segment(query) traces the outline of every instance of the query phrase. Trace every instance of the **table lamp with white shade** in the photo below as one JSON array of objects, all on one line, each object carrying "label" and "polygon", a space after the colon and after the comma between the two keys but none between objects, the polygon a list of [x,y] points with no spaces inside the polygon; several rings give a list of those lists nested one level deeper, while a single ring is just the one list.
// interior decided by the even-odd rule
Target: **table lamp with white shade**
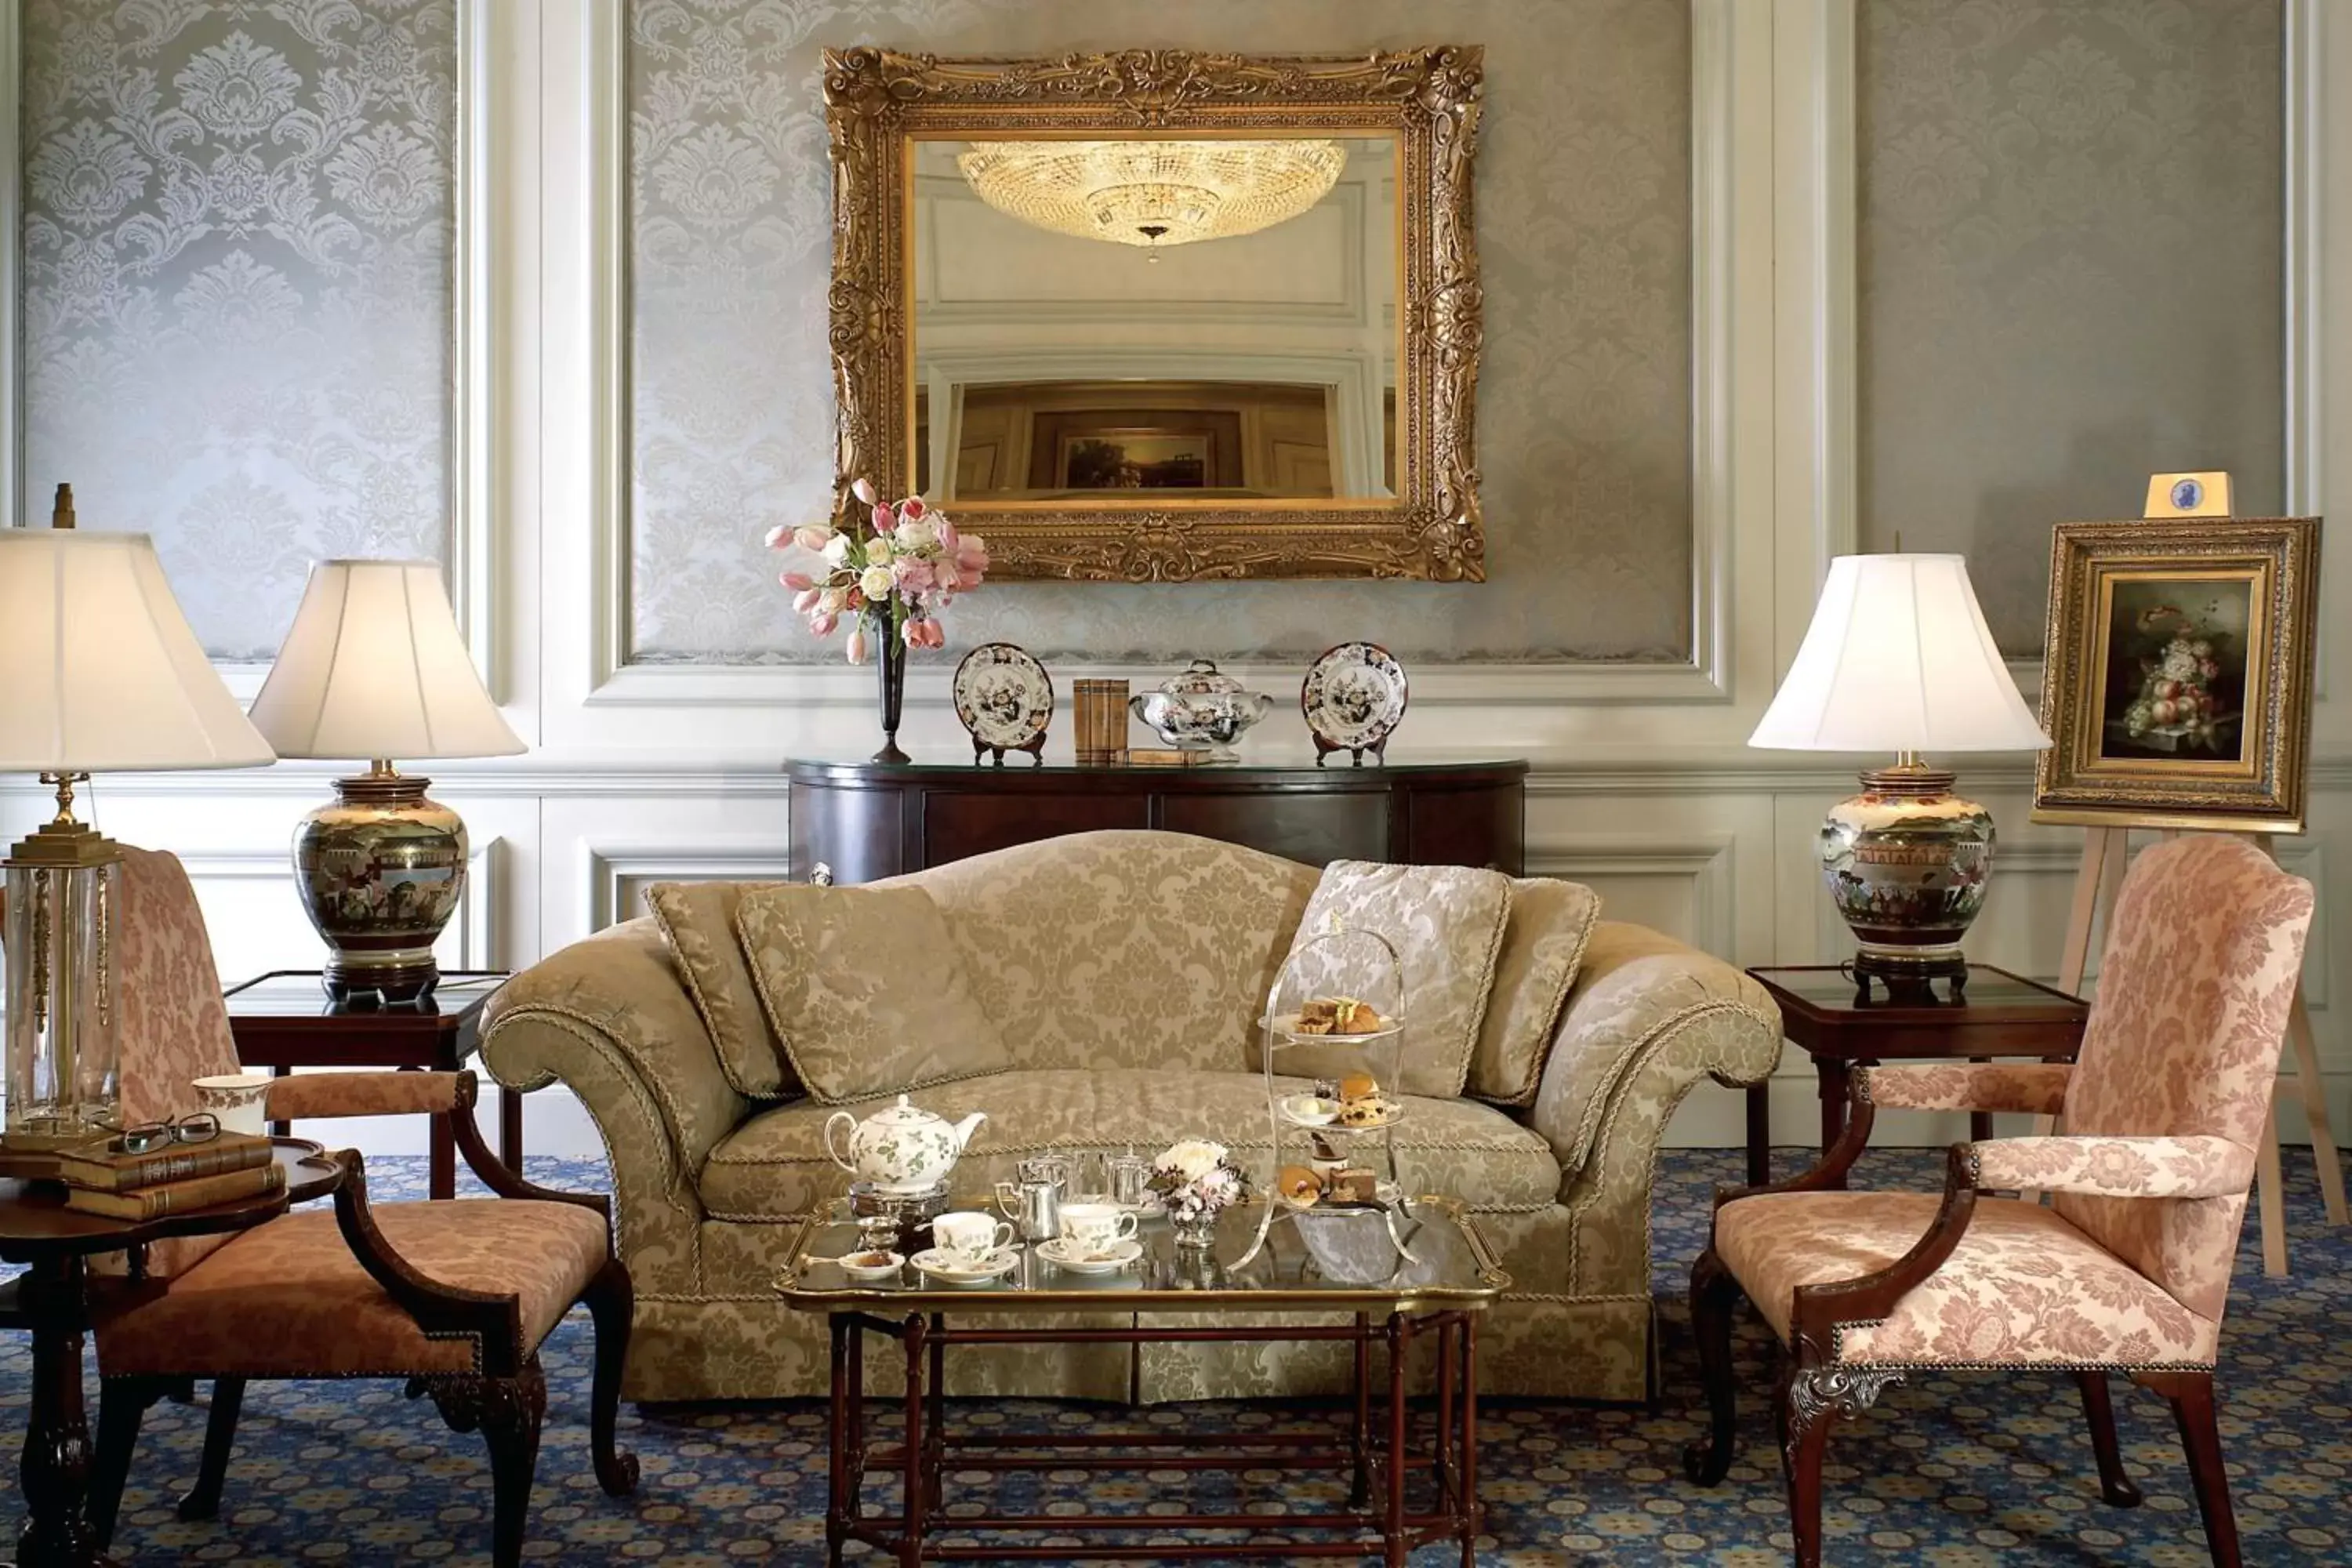
[{"label": "table lamp with white shade", "polygon": [[321,979],[331,996],[410,1004],[429,995],[439,978],[432,947],[461,900],[467,874],[467,837],[458,815],[425,796],[430,779],[398,773],[392,760],[506,755],[526,750],[486,690],[460,636],[437,563],[428,561],[337,560],[315,563],[291,628],[251,712],[254,722],[285,758],[369,760],[367,773],[335,781],[336,800],[313,810],[296,832],[296,877],[308,915],[331,949]]},{"label": "table lamp with white shade", "polygon": [[1993,823],[1982,806],[1954,794],[1955,773],[1928,764],[1927,754],[2037,750],[2051,745],[2007,670],[1972,591],[1964,558],[1955,555],[1895,553],[1835,558],[1794,662],[1748,743],[1759,749],[1895,752],[1895,763],[1861,773],[1862,793],[1833,806],[1821,832],[1819,852],[1832,897],[1861,944],[1853,964],[1859,984],[1874,974],[1914,990],[1937,974],[1964,986],[1967,969],[1960,941],[1983,903],[1995,841]]},{"label": "table lamp with white shade", "polygon": [[178,606],[148,535],[75,530],[69,489],[60,486],[54,528],[0,528],[0,664],[8,686],[0,708],[0,772],[34,772],[57,791],[57,816],[9,849],[5,863],[7,1013],[5,1146],[18,1151],[83,1141],[119,1119],[119,1004],[113,962],[121,939],[121,847],[74,816],[75,786],[95,773],[243,767],[268,764],[273,753],[220,679]]}]

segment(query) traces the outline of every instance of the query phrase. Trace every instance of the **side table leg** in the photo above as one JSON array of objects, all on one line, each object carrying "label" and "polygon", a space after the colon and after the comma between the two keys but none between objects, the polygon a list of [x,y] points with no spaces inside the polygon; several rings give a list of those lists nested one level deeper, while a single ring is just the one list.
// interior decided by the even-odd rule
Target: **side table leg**
[{"label": "side table leg", "polygon": [[1479,1313],[1466,1314],[1459,1331],[1461,1355],[1462,1420],[1460,1438],[1460,1480],[1463,1500],[1462,1568],[1475,1568],[1475,1548],[1484,1520],[1477,1498],[1476,1447],[1477,1430],[1475,1342]]},{"label": "side table leg", "polygon": [[[1841,1059],[1816,1057],[1816,1064],[1821,1099],[1821,1148],[1825,1152],[1838,1142],[1844,1130],[1851,1087],[1851,1065]],[[1837,1185],[1844,1188],[1845,1183],[1842,1177]]]},{"label": "side table leg", "polygon": [[902,1331],[905,1369],[903,1456],[903,1526],[899,1552],[900,1568],[919,1568],[922,1555],[929,1481],[925,1474],[929,1443],[924,1429],[925,1403],[926,1321],[920,1313],[908,1315]]},{"label": "side table leg", "polygon": [[840,1568],[848,1522],[854,1512],[851,1487],[852,1465],[849,1448],[851,1426],[848,1391],[853,1325],[846,1314],[834,1314],[830,1320],[830,1468],[826,1525],[826,1562],[829,1568]]},{"label": "side table leg", "polygon": [[[428,1147],[428,1199],[447,1200],[455,1196],[456,1155],[454,1133],[446,1116],[436,1116],[431,1119]],[[471,1111],[461,1111],[457,1114],[477,1114]],[[406,1071],[416,1069],[404,1068],[398,1070]]]},{"label": "side table leg", "polygon": [[1370,1398],[1370,1338],[1371,1331],[1368,1313],[1356,1314],[1356,1337],[1354,1342],[1354,1418],[1351,1435],[1353,1473],[1347,1506],[1353,1510],[1369,1508]]},{"label": "side table leg", "polygon": [[1407,1452],[1407,1415],[1405,1366],[1410,1327],[1402,1312],[1391,1314],[1386,1326],[1389,1380],[1389,1436],[1386,1464],[1386,1507],[1382,1532],[1388,1568],[1406,1568],[1409,1550],[1405,1536],[1405,1485]]},{"label": "side table leg", "polygon": [[1746,1092],[1747,1181],[1750,1186],[1767,1185],[1770,1179],[1769,1080],[1749,1087]]},{"label": "side table leg", "polygon": [[499,1155],[501,1163],[517,1175],[522,1173],[523,1149],[523,1100],[520,1091],[502,1086],[499,1089]]},{"label": "side table leg", "polygon": [[76,1255],[37,1262],[22,1290],[33,1321],[33,1379],[20,1476],[28,1513],[19,1531],[16,1562],[20,1568],[85,1568],[103,1563],[88,1514],[90,1447],[83,1394],[84,1260]]}]

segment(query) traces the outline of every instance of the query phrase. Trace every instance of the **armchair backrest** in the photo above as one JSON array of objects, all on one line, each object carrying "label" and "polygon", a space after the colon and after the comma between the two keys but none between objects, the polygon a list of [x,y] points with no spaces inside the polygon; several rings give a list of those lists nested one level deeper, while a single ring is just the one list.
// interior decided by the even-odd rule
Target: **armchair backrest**
[{"label": "armchair backrest", "polygon": [[[2266,854],[2244,839],[2210,834],[2188,836],[2152,847],[2137,857],[2110,916],[2097,991],[2064,1105],[2067,1132],[2097,1137],[2216,1136],[2242,1147],[2249,1177],[2271,1108],[2281,1044],[2289,1020],[2315,901],[2310,884],[2280,869]],[[2242,1185],[2231,1195],[2194,1199],[2126,1199],[2061,1194],[2057,1211],[2202,1317],[2218,1321],[2224,1305],[2247,1194]]]}]

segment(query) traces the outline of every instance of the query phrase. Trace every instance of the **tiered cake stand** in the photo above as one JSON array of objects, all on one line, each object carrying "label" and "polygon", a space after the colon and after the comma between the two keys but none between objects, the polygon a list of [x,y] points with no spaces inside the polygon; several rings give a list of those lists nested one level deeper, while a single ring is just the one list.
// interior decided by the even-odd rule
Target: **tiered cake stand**
[{"label": "tiered cake stand", "polygon": [[[1394,1131],[1406,1114],[1398,1094],[1404,1033],[1402,963],[1394,945],[1376,931],[1336,928],[1296,947],[1269,992],[1264,1017],[1262,1054],[1270,1134],[1271,1165],[1256,1237],[1233,1267],[1247,1264],[1262,1250],[1278,1213],[1303,1224],[1353,1224],[1375,1215],[1381,1216],[1390,1243],[1402,1260],[1414,1260],[1400,1225],[1412,1226],[1396,1164]],[[1304,1047],[1337,1047],[1360,1056],[1390,1109],[1379,1123],[1349,1125],[1304,1117],[1292,1109],[1275,1082],[1280,1059],[1286,1055],[1295,1062]],[[1286,1146],[1312,1145],[1318,1139],[1335,1150],[1378,1153],[1374,1197],[1370,1203],[1336,1200],[1327,1195],[1311,1205],[1292,1203],[1278,1189]],[[1349,996],[1371,1005],[1383,1022],[1376,1031],[1353,1034],[1308,1033],[1298,1026],[1304,1003],[1335,995]]]}]

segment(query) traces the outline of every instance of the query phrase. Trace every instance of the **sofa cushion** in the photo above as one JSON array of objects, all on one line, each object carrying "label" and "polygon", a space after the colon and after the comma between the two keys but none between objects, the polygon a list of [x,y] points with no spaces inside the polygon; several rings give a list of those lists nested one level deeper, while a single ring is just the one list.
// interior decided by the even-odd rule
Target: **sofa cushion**
[{"label": "sofa cushion", "polygon": [[723,1074],[735,1092],[754,1099],[787,1098],[801,1093],[801,1085],[761,1007],[755,981],[734,927],[737,906],[743,894],[784,883],[708,881],[657,883],[647,889],[645,896],[716,1049]]},{"label": "sofa cushion", "polygon": [[[1453,866],[1407,866],[1341,860],[1327,866],[1293,938],[1285,981],[1289,1001],[1337,994],[1377,998],[1381,991],[1362,958],[1371,943],[1307,945],[1335,930],[1367,930],[1380,933],[1396,948],[1401,962],[1406,1027],[1401,1044],[1396,1088],[1405,1093],[1450,1099],[1462,1094],[1487,1007],[1507,919],[1511,879],[1493,870]],[[1276,1065],[1302,1076],[1330,1078],[1366,1067],[1362,1047],[1304,1046],[1285,1052]],[[1371,1070],[1380,1074],[1390,1046],[1373,1051]]]},{"label": "sofa cushion", "polygon": [[801,1079],[818,1101],[831,1104],[1001,1070],[1011,1064],[997,1029],[974,998],[961,958],[932,898],[919,886],[851,887],[782,885],[749,892],[738,902],[737,926],[766,1014]]},{"label": "sofa cushion", "polygon": [[1464,1093],[1498,1104],[1519,1107],[1534,1102],[1554,1032],[1564,1009],[1601,909],[1600,896],[1587,886],[1554,879],[1515,879],[1509,884],[1508,910],[1490,1000],[1474,1048]]},{"label": "sofa cushion", "polygon": [[[921,1107],[955,1121],[975,1110],[987,1112],[952,1180],[958,1192],[977,1194],[1011,1177],[1021,1156],[1045,1150],[1125,1150],[1154,1154],[1179,1137],[1196,1134],[1224,1141],[1259,1179],[1266,1173],[1267,1120],[1264,1079],[1255,1073],[1118,1069],[1022,1069],[938,1086],[919,1097]],[[1546,1141],[1495,1108],[1469,1101],[1407,1098],[1407,1119],[1394,1130],[1400,1178],[1410,1190],[1457,1195],[1475,1210],[1532,1210],[1554,1204],[1559,1172]],[[848,1176],[824,1150],[824,1126],[834,1108],[799,1102],[755,1114],[716,1147],[701,1173],[700,1196],[714,1218],[779,1220],[799,1216],[845,1193]],[[861,1117],[887,1102],[878,1098],[847,1108]],[[1304,1087],[1298,1080],[1276,1079],[1286,1091]],[[1304,1145],[1287,1145],[1296,1160]]]},{"label": "sofa cushion", "polygon": [[948,921],[982,1005],[1002,1032],[1017,1067],[1245,1068],[1255,1063],[1255,1020],[1318,876],[1312,868],[1239,846],[1164,831],[1111,830],[1059,837],[929,868],[908,879],[929,891]]}]

